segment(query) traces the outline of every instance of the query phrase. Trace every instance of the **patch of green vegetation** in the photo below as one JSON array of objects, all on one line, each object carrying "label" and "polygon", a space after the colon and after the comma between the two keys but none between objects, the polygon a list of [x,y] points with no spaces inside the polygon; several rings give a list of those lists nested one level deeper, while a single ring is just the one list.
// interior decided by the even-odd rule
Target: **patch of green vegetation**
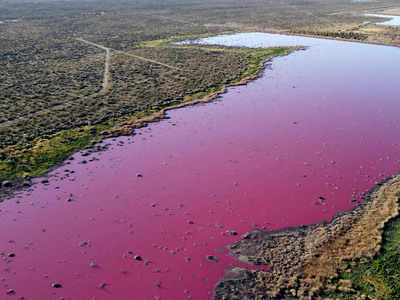
[{"label": "patch of green vegetation", "polygon": [[[177,42],[189,40],[194,40],[198,39],[205,38],[215,35],[215,33],[211,33],[209,32],[207,33],[198,34],[182,35],[174,35],[167,38],[157,40],[145,41],[136,44],[135,47],[139,48],[142,47],[177,47],[177,45],[170,44],[173,42]],[[234,31],[228,31],[224,32],[220,32],[219,34],[225,34],[234,33]],[[187,47],[183,45],[179,47]]]},{"label": "patch of green vegetation", "polygon": [[340,279],[351,280],[353,292],[342,292],[338,291],[332,292],[327,292],[323,295],[324,299],[357,299],[357,297],[361,297],[365,299],[372,299],[387,300],[400,299],[400,218],[398,217],[389,222],[385,229],[383,237],[383,245],[379,254],[373,259],[363,262],[359,262],[350,268],[350,272],[341,272],[335,283],[338,283]]},{"label": "patch of green vegetation", "polygon": [[[247,49],[241,49],[223,48],[223,51],[238,53],[243,53],[247,55],[245,62],[249,69],[238,76],[238,77],[232,80],[225,82],[225,84],[219,84],[207,89],[206,91],[196,93],[185,97],[185,101],[190,101],[202,98],[214,93],[222,90],[225,85],[231,85],[251,77],[257,73],[262,68],[262,64],[267,60],[273,57],[281,56],[287,54],[295,49],[295,47],[278,47],[274,48],[269,48]],[[218,50],[222,50],[222,48],[205,48],[207,49]],[[200,48],[202,47],[196,46]]]},{"label": "patch of green vegetation", "polygon": [[[44,174],[53,167],[61,163],[73,153],[88,146],[92,143],[101,139],[101,135],[97,135],[106,126],[92,126],[78,129],[65,130],[58,133],[48,139],[39,138],[29,145],[17,145],[6,148],[2,151],[2,155],[9,158],[5,160],[0,161],[0,179],[14,179],[26,176],[32,177]],[[29,146],[33,144],[35,146]]]},{"label": "patch of green vegetation", "polygon": [[51,136],[45,137],[39,137],[29,143],[21,143],[0,149],[0,180],[19,179],[26,176],[30,177],[34,177],[42,175],[48,172],[49,170],[62,163],[75,152],[86,148],[100,141],[104,138],[103,132],[111,129],[120,124],[130,121],[143,118],[154,112],[149,110],[147,111],[142,111],[130,116],[125,116],[115,119],[111,119],[100,124],[95,125],[63,130]]},{"label": "patch of green vegetation", "polygon": [[247,63],[250,68],[247,72],[242,75],[242,78],[245,78],[254,74],[257,73],[260,68],[261,64],[266,60],[272,57],[280,56],[288,54],[289,52],[294,50],[296,48],[292,47],[276,47],[272,48],[269,48],[265,49],[261,48],[255,49],[246,49],[241,51],[248,51],[250,57],[248,58]]}]

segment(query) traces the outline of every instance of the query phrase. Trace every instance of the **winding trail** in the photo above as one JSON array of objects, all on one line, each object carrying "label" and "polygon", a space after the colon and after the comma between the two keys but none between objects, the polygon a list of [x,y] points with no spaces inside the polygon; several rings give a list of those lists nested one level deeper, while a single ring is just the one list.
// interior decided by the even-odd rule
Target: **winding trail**
[{"label": "winding trail", "polygon": [[[151,59],[150,59],[130,53],[106,47],[99,44],[94,43],[81,38],[76,39],[78,40],[85,43],[99,48],[105,50],[107,54],[105,66],[105,72],[104,83],[109,83],[108,82],[109,74],[106,74],[110,71],[108,70],[109,66],[109,62],[110,54],[111,50],[116,53],[128,56],[144,61],[151,63],[160,65],[169,68],[177,70],[181,70],[178,68],[170,65]],[[107,78],[107,82],[106,81]]]},{"label": "winding trail", "polygon": [[102,94],[106,92],[110,85],[111,80],[110,79],[110,63],[111,53],[111,49],[94,43],[81,38],[77,38],[77,40],[87,44],[90,45],[97,47],[105,51],[106,53],[105,58],[104,69],[103,80],[102,89],[98,92],[95,94]]},{"label": "winding trail", "polygon": [[117,50],[114,50],[115,52],[141,60],[151,63],[156,64],[180,71],[181,69],[178,68],[167,64],[150,59],[135,55],[128,52],[121,51]]},{"label": "winding trail", "polygon": [[80,97],[61,103],[52,106],[48,108],[44,109],[31,113],[23,115],[17,118],[0,123],[0,127],[5,127],[3,126],[11,125],[16,122],[19,121],[48,112],[55,109],[61,109],[74,102],[81,100],[87,99],[87,98],[105,94],[109,88],[111,84],[110,71],[110,65],[111,51],[109,48],[99,45],[93,43],[80,38],[76,39],[82,42],[99,48],[104,50],[106,54],[105,57],[104,70],[102,88],[98,91],[92,94],[85,96]]},{"label": "winding trail", "polygon": [[86,40],[82,38],[77,38],[76,40],[101,49],[105,51],[105,58],[103,78],[102,88],[97,92],[93,94],[77,98],[63,103],[57,104],[51,107],[31,113],[23,115],[17,118],[0,123],[0,127],[10,125],[18,121],[22,120],[48,112],[54,109],[62,108],[68,105],[72,102],[75,102],[79,100],[83,100],[92,97],[105,94],[110,87],[112,82],[111,79],[110,69],[111,51],[151,63],[156,64],[172,69],[180,71],[180,69],[176,67],[160,62],[150,59],[135,55],[127,52],[121,51],[106,47],[102,45],[92,42]]}]

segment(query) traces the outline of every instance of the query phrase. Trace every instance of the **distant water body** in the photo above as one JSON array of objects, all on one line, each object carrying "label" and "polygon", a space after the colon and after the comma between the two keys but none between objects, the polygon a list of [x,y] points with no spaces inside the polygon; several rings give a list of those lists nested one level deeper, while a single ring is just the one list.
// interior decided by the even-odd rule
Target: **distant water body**
[{"label": "distant water body", "polygon": [[389,19],[389,20],[384,21],[380,22],[376,22],[376,24],[382,25],[393,26],[400,26],[400,16],[391,15],[375,14],[365,14],[365,16],[369,17],[373,17]]},{"label": "distant water body", "polygon": [[8,20],[0,21],[0,24],[13,23],[15,23],[19,21],[18,19],[12,19]]}]

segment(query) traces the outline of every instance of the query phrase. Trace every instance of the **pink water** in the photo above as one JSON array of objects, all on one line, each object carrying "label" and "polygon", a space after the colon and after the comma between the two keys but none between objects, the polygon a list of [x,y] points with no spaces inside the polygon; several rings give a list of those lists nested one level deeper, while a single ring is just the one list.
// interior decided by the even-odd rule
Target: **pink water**
[{"label": "pink water", "polygon": [[[75,160],[51,173],[50,185],[38,184],[30,191],[0,205],[1,299],[24,297],[32,300],[55,299],[116,299],[121,300],[144,299],[212,299],[212,288],[230,265],[242,265],[229,256],[225,247],[253,228],[273,229],[328,220],[335,214],[356,205],[362,193],[374,186],[375,182],[399,171],[400,155],[399,125],[400,89],[397,76],[400,63],[400,49],[387,47],[330,41],[259,34],[240,37],[236,43],[270,43],[311,45],[310,49],[276,59],[264,77],[245,86],[232,88],[218,101],[169,112],[171,118],[137,131],[139,135],[109,140],[111,146],[108,151],[82,158],[79,154],[74,155]],[[97,156],[100,160],[84,164],[78,162]],[[206,255],[218,256],[219,262],[208,261]],[[15,289],[16,295],[6,295],[7,289]],[[56,282],[62,285],[58,290],[51,286]],[[134,255],[141,255],[143,261],[134,260]],[[72,175],[64,169],[75,170]],[[15,257],[8,257],[8,253],[15,253]]]}]

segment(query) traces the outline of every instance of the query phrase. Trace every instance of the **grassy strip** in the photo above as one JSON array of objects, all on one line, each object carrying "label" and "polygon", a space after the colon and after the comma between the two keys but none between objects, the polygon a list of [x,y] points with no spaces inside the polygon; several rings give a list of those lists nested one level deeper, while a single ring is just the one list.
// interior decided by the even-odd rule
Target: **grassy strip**
[{"label": "grassy strip", "polygon": [[[191,101],[205,97],[208,95],[215,93],[223,89],[227,85],[233,85],[246,79],[251,79],[255,75],[263,68],[263,64],[267,61],[273,57],[287,55],[289,52],[294,50],[294,47],[285,47],[267,48],[247,49],[243,49],[219,48],[214,47],[210,48],[204,48],[210,50],[226,51],[239,52],[248,54],[249,58],[247,59],[246,63],[250,68],[248,71],[241,74],[234,80],[225,84],[217,85],[203,92],[196,93],[185,97],[185,101]],[[199,46],[188,46],[191,47],[197,47],[202,48]]]},{"label": "grassy strip", "polygon": [[106,137],[103,132],[111,130],[120,124],[129,120],[143,118],[153,112],[148,111],[140,112],[131,116],[125,116],[114,120],[110,120],[98,125],[86,126],[78,128],[63,130],[49,137],[39,137],[29,144],[19,144],[7,147],[4,149],[0,150],[0,180],[19,179],[26,176],[33,177],[43,175],[56,166],[59,165],[74,153],[90,146]]},{"label": "grassy strip", "polygon": [[[400,218],[395,218],[388,223],[384,232],[383,239],[383,245],[380,253],[374,259],[356,263],[345,272],[341,272],[339,276],[336,280],[339,289],[335,291],[326,291],[322,298],[327,299],[374,299],[378,300],[400,299]],[[351,288],[343,288],[339,283],[344,280],[351,282]]]},{"label": "grassy strip", "polygon": [[[215,36],[215,33],[203,33],[205,34],[193,35],[188,35],[172,36],[168,38],[156,40],[148,41],[141,42],[135,45],[137,48],[144,47],[175,47],[180,46],[171,44],[170,43],[174,42],[178,42],[188,40],[193,40],[210,37],[211,36]],[[227,31],[219,34],[217,35],[230,34],[235,33],[232,31]]]},{"label": "grassy strip", "polygon": [[97,126],[95,127],[87,127],[62,131],[47,139],[43,138],[38,138],[30,145],[19,145],[8,147],[2,151],[2,156],[6,158],[0,162],[0,179],[18,179],[24,176],[35,177],[43,174],[53,167],[61,163],[73,153],[88,146],[93,142],[102,138],[102,136],[97,135],[101,128],[107,126]]},{"label": "grassy strip", "polygon": [[[88,126],[61,131],[47,138],[41,137],[28,144],[20,144],[11,146],[4,149],[0,150],[0,180],[11,179],[18,179],[26,176],[33,177],[45,174],[52,168],[60,164],[75,152],[85,148],[102,139],[106,136],[100,134],[105,131],[113,131],[112,129],[117,127],[125,122],[131,123],[140,118],[152,115],[158,111],[151,110],[131,116],[126,116],[117,120],[94,126]],[[241,74],[234,80],[225,84],[216,85],[203,92],[185,96],[183,103],[190,102],[197,99],[203,98],[220,91],[225,87],[254,77],[262,67],[264,62],[272,57],[287,54],[295,48],[291,47],[286,47],[258,49],[220,48],[216,47],[186,46],[175,46],[173,47],[189,47],[204,48],[205,50],[230,51],[245,53],[248,58],[246,63],[250,68],[245,72]],[[158,47],[165,46],[166,43],[175,39],[171,38],[166,40],[147,42],[146,46]],[[199,38],[199,36],[192,36],[188,38]]]}]

